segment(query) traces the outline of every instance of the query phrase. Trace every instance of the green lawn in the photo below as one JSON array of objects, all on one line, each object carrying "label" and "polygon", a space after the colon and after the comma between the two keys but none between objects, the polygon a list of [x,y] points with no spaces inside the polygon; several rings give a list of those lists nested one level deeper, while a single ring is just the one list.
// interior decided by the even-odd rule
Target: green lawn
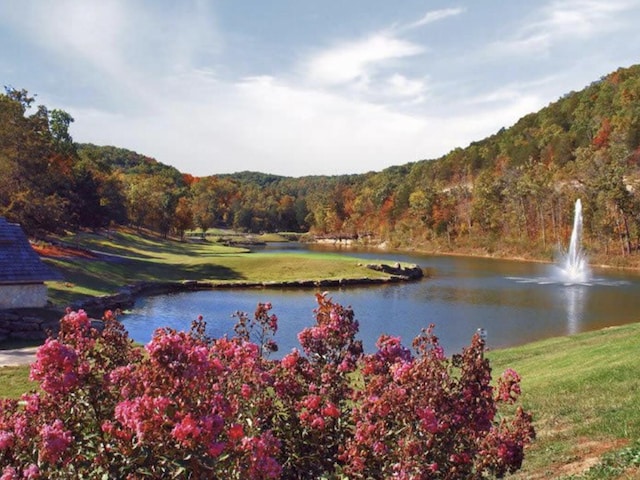
[{"label": "green lawn", "polygon": [[[640,453],[640,428],[640,324],[631,324],[573,336],[556,338],[519,347],[488,353],[496,375],[511,366],[522,375],[523,400],[525,408],[533,413],[538,437],[528,452],[524,470],[519,474],[518,478],[558,478],[585,469],[606,451],[619,451],[621,457],[628,456],[627,446]],[[607,475],[614,469],[605,469],[588,478],[619,478]]]},{"label": "green lawn", "polygon": [[367,269],[354,260],[339,254],[325,253],[273,253],[265,252],[251,253],[245,248],[230,247],[215,242],[193,243],[181,242],[127,232],[113,232],[109,236],[83,233],[63,240],[69,245],[98,252],[94,258],[46,258],[45,261],[63,273],[65,281],[48,283],[50,300],[56,305],[65,306],[83,297],[113,294],[125,285],[142,281],[171,281],[194,280],[215,282],[265,282],[307,280],[368,278],[385,278],[385,274]]},{"label": "green lawn", "polygon": [[19,398],[22,394],[34,389],[37,385],[29,380],[29,373],[30,367],[25,365],[26,366],[6,366],[0,367],[0,398]]}]

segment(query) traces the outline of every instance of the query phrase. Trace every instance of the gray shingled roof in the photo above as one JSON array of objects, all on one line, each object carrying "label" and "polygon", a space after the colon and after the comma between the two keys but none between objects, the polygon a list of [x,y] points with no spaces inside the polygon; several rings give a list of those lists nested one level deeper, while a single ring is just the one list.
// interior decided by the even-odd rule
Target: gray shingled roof
[{"label": "gray shingled roof", "polygon": [[31,246],[26,236],[19,225],[6,222],[4,218],[0,217],[0,284],[9,284],[42,282],[48,280],[58,280],[62,278],[60,274],[45,264]]}]

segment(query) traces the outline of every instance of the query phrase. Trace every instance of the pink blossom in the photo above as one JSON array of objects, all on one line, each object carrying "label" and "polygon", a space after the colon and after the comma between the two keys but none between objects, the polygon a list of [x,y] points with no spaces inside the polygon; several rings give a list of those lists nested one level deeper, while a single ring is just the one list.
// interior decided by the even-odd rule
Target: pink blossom
[{"label": "pink blossom", "polygon": [[245,382],[241,387],[241,396],[245,399],[247,399],[251,397],[252,392],[252,388],[248,385]]},{"label": "pink blossom", "polygon": [[197,441],[200,435],[201,431],[196,420],[193,418],[191,414],[187,414],[182,420],[175,425],[172,431],[173,437],[185,446],[191,446],[193,441]]},{"label": "pink blossom", "polygon": [[244,436],[244,430],[242,426],[243,425],[235,424],[229,428],[228,433],[229,439],[233,441],[236,441],[240,439]]},{"label": "pink blossom", "polygon": [[40,478],[40,471],[37,465],[33,464],[30,464],[23,472],[23,477],[28,480],[32,479],[36,479]]},{"label": "pink blossom", "polygon": [[426,407],[418,410],[417,413],[421,421],[420,423],[423,429],[429,433],[434,434],[439,431],[439,423],[434,411],[430,407]]},{"label": "pink blossom", "polygon": [[168,407],[173,403],[168,397],[152,397],[144,394],[144,396],[121,402],[115,408],[115,418],[125,427],[134,432],[137,436],[139,441],[145,441],[149,436],[154,437],[160,435],[159,427],[167,422],[166,414]]},{"label": "pink blossom", "polygon": [[23,440],[27,440],[29,423],[25,415],[17,415],[14,419],[14,431],[18,438]]},{"label": "pink blossom", "polygon": [[12,447],[13,446],[15,437],[13,432],[11,432],[4,430],[0,430],[0,451],[8,449]]},{"label": "pink blossom", "polygon": [[297,363],[297,362],[300,357],[299,353],[295,348],[293,351],[281,359],[281,364],[284,368],[289,369],[290,369],[294,368]]},{"label": "pink blossom", "polygon": [[408,362],[412,360],[411,352],[401,344],[401,338],[396,336],[381,335],[376,344],[378,348],[378,352],[376,354],[382,361],[389,363],[393,363],[401,361]]},{"label": "pink blossom", "polygon": [[34,381],[41,381],[41,386],[47,393],[54,394],[67,392],[78,384],[79,380],[77,367],[78,360],[78,356],[75,350],[70,346],[62,343],[56,339],[48,338],[44,345],[38,348],[36,355],[36,361],[31,365],[30,379]]},{"label": "pink blossom", "polygon": [[225,446],[225,444],[221,442],[213,442],[209,445],[208,452],[212,457],[217,457],[221,455],[221,454],[224,450]]},{"label": "pink blossom", "polygon": [[[492,389],[489,362],[476,340],[453,360],[446,358],[430,328],[413,342],[415,356],[395,337],[381,336],[376,354],[363,356],[361,343],[354,338],[358,328],[352,309],[340,307],[323,294],[317,296],[316,325],[299,333],[305,356],[295,349],[279,362],[262,357],[270,329],[277,329],[277,317],[269,315],[270,303],[260,304],[253,323],[245,316],[235,337],[206,338],[202,325],[195,325],[190,333],[159,329],[147,347],[148,356],[129,352],[124,334],[106,320],[106,334],[86,327],[88,319],[83,312],[67,312],[58,340],[49,339],[39,352],[31,374],[43,387],[17,401],[0,402],[0,456],[14,467],[5,466],[0,479],[58,477],[67,473],[74,439],[66,424],[88,439],[77,454],[84,470],[103,468],[107,458],[114,476],[137,475],[141,464],[153,475],[178,476],[185,464],[198,476],[264,479],[293,478],[305,471],[314,478],[334,476],[338,470],[349,478],[469,478],[473,474],[498,477],[520,468],[525,445],[534,437],[530,416],[520,408],[500,422],[495,421],[498,401],[514,401],[520,393],[520,376],[508,369]],[[35,451],[44,474],[31,462]],[[258,331],[259,345],[250,341],[250,334]],[[279,458],[288,460],[280,466]]]},{"label": "pink blossom", "polygon": [[387,452],[387,448],[385,444],[384,443],[380,441],[376,441],[375,443],[374,441],[373,447],[372,449],[375,454],[379,455],[383,455]]},{"label": "pink blossom", "polygon": [[30,415],[35,415],[38,413],[40,406],[40,396],[36,393],[26,393],[28,394],[23,394],[21,398],[24,404],[25,408],[25,412]]},{"label": "pink blossom", "polygon": [[57,419],[51,424],[45,424],[40,428],[41,446],[41,457],[43,461],[54,463],[60,460],[64,453],[70,445],[73,439],[70,431],[65,430],[62,421]]},{"label": "pink blossom", "polygon": [[508,368],[498,380],[497,395],[497,399],[503,402],[511,404],[517,400],[521,393],[520,382],[521,378],[515,370]]},{"label": "pink blossom", "polygon": [[218,436],[222,430],[224,425],[224,419],[219,415],[206,415],[200,419],[200,426],[202,430],[203,436],[211,438]]},{"label": "pink blossom", "polygon": [[318,415],[317,415],[315,416],[314,416],[311,422],[311,427],[320,430],[324,430],[326,425],[325,419]]},{"label": "pink blossom", "polygon": [[327,402],[322,411],[323,415],[330,417],[336,418],[340,416],[340,410],[335,404],[331,402]]},{"label": "pink blossom", "polygon": [[86,312],[82,309],[77,311],[68,311],[63,320],[70,331],[75,332],[80,332],[84,334],[91,328],[91,322]]},{"label": "pink blossom", "polygon": [[411,373],[413,364],[412,362],[406,362],[402,361],[394,364],[391,369],[393,377],[393,380],[397,382],[401,382]]},{"label": "pink blossom", "polygon": [[0,480],[16,480],[18,479],[18,475],[15,469],[16,468],[10,467],[12,466],[7,466],[3,469],[1,477],[0,475]]},{"label": "pink blossom", "polygon": [[317,409],[320,405],[322,401],[322,398],[318,395],[308,395],[302,402],[303,406],[309,409],[313,410]]}]

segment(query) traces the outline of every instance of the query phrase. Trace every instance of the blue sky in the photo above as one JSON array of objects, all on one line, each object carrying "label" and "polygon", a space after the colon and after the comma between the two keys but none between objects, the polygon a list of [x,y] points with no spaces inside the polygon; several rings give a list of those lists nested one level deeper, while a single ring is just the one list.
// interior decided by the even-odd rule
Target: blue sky
[{"label": "blue sky", "polygon": [[37,103],[66,110],[75,118],[71,131],[75,141],[128,148],[198,176],[251,170],[290,176],[361,173],[436,157],[492,134],[571,91],[581,89],[615,69],[640,63],[640,0],[474,0],[452,1],[324,0],[320,2],[301,0],[248,1],[244,0],[3,0],[0,4],[0,71],[3,84],[37,93]]}]

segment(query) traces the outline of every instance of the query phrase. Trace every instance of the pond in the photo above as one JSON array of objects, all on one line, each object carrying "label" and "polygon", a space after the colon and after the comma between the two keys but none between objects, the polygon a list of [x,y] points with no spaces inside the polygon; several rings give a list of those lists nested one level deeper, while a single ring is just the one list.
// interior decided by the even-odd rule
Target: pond
[{"label": "pond", "polygon": [[[553,266],[545,264],[480,258],[391,253],[345,250],[343,254],[367,260],[378,259],[419,264],[428,274],[422,281],[398,284],[334,289],[329,291],[329,296],[342,305],[352,307],[360,324],[360,336],[367,352],[374,351],[377,338],[383,333],[401,336],[406,346],[431,322],[447,354],[455,353],[467,344],[478,328],[486,329],[488,348],[508,347],[550,337],[567,335],[640,320],[640,275],[616,270],[594,270],[589,282],[566,285],[553,278]],[[156,328],[165,326],[186,331],[198,315],[204,315],[208,334],[215,337],[233,333],[234,313],[240,311],[252,314],[258,302],[271,302],[279,321],[279,329],[275,338],[280,348],[278,357],[298,346],[297,335],[304,327],[314,325],[315,291],[287,289],[249,289],[201,291],[143,298],[121,319],[134,340],[147,343]],[[290,244],[267,247],[285,252],[290,249],[320,249],[302,245]]]}]

